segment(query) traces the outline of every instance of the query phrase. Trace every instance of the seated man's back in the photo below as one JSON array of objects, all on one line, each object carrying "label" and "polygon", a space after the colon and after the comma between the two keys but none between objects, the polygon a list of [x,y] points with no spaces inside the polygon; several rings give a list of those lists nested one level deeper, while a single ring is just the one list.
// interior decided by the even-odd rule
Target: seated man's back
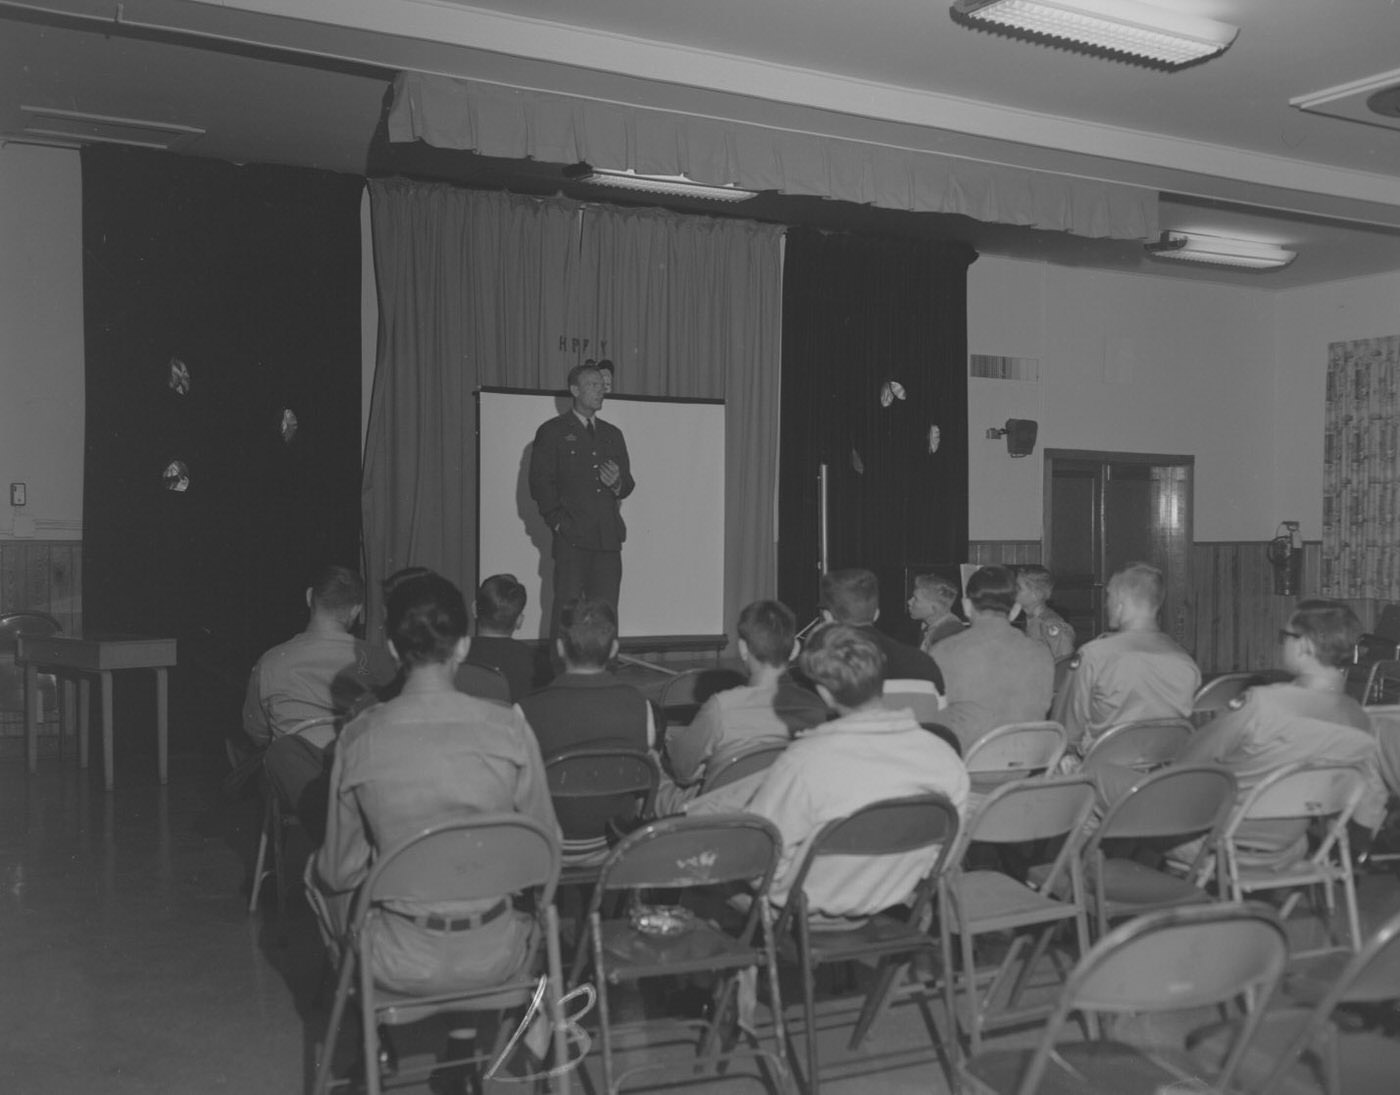
[{"label": "seated man's back", "polygon": [[1071,743],[1081,741],[1083,748],[1113,725],[1150,719],[1189,717],[1200,682],[1200,672],[1192,658],[1169,637],[1159,632],[1118,632],[1085,643],[1072,662],[1065,722]]},{"label": "seated man's back", "polygon": [[504,676],[509,686],[509,702],[518,702],[532,691],[535,685],[535,654],[533,649],[513,637],[519,626],[527,598],[526,589],[510,574],[497,574],[484,580],[478,590],[475,601],[477,632],[468,654],[468,663],[495,670]]}]

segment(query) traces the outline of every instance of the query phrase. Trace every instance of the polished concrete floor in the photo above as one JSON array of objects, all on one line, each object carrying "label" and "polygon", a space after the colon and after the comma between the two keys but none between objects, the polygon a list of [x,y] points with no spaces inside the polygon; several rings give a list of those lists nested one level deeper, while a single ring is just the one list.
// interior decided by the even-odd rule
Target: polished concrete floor
[{"label": "polished concrete floor", "polygon": [[[18,762],[0,765],[0,1094],[13,1095],[101,1092],[105,1095],[243,1092],[296,1095],[307,1090],[312,1059],[325,1025],[322,960],[308,912],[297,902],[280,918],[270,900],[256,916],[246,912],[247,877],[261,817],[256,800],[226,801],[220,794],[221,760],[176,754],[168,787],[157,786],[153,765],[119,755],[116,791],[104,793],[96,770],[80,772],[61,760],[44,760],[31,777]],[[824,1060],[833,1061],[829,1095],[946,1092],[948,1087],[916,1007],[898,1007],[879,1023],[866,1048],[854,1058],[843,1049],[848,1028],[834,1011],[822,1039]],[[1363,884],[1364,917],[1371,924],[1400,907],[1400,891],[1392,877],[1375,877]],[[740,1068],[732,1078],[691,1089],[756,1093],[764,1088],[750,1072]],[[924,1057],[900,1069],[886,1056],[910,1052]],[[683,1079],[689,1074],[682,1051],[666,1078]],[[865,1075],[842,1080],[841,1058]],[[497,1090],[527,1092],[529,1085],[491,1085]]]}]

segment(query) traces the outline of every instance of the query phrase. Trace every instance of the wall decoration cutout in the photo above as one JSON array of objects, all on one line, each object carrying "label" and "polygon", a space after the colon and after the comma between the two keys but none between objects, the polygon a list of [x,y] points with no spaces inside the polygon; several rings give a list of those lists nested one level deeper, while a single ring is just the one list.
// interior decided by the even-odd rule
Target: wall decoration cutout
[{"label": "wall decoration cutout", "polygon": [[181,359],[171,356],[169,363],[169,373],[168,384],[169,388],[179,395],[188,395],[191,384],[189,368]]},{"label": "wall decoration cutout", "polygon": [[889,408],[896,399],[903,401],[907,399],[906,391],[902,384],[892,378],[883,381],[880,391],[880,402],[882,407]]},{"label": "wall decoration cutout", "polygon": [[178,460],[173,460],[166,465],[162,474],[163,486],[169,491],[183,493],[188,490],[190,483],[189,470],[185,462]]},{"label": "wall decoration cutout", "polygon": [[939,449],[941,442],[941,430],[939,426],[935,425],[930,425],[928,433],[928,451],[930,455],[935,454]]},{"label": "wall decoration cutout", "polygon": [[299,424],[296,414],[289,408],[284,408],[281,413],[280,424],[280,434],[284,443],[290,444],[295,437]]}]

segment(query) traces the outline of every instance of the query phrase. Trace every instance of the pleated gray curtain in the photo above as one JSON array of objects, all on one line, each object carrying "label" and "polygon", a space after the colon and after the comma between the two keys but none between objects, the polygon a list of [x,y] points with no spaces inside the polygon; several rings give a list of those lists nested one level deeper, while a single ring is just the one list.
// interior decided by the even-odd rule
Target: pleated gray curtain
[{"label": "pleated gray curtain", "polygon": [[776,592],[775,515],[780,345],[782,229],[747,222],[583,205],[563,199],[535,199],[395,179],[370,181],[374,250],[380,314],[377,363],[367,438],[362,498],[367,577],[371,584],[371,634],[380,624],[377,584],[404,565],[430,566],[470,590],[476,579],[476,496],[475,389],[482,385],[562,390],[569,367],[589,357],[615,360],[618,390],[630,394],[726,400],[726,508],[725,619],[730,626],[744,603]]}]

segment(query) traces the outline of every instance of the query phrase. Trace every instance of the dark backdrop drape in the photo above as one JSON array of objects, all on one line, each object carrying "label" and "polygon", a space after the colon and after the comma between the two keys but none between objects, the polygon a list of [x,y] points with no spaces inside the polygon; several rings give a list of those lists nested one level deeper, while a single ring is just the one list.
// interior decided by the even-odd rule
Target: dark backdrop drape
[{"label": "dark backdrop drape", "polygon": [[[962,244],[863,237],[792,228],[788,234],[784,271],[779,524],[779,595],[805,621],[816,612],[819,585],[818,468],[824,461],[829,467],[829,539],[831,568],[866,567],[880,575],[882,618],[891,626],[904,619],[904,577],[907,566],[964,562],[967,551],[967,422],[966,272],[976,253]],[[902,387],[905,397],[882,402],[881,389],[888,379]],[[929,454],[929,427],[937,425],[942,433],[938,452]]]},{"label": "dark backdrop drape", "polygon": [[[236,719],[249,665],[262,650],[305,626],[304,588],[313,569],[327,562],[358,563],[360,203],[362,180],[320,171],[275,167],[244,167],[187,157],[90,147],[82,152],[86,366],[86,441],[84,503],[84,618],[87,629],[177,636],[181,663],[172,680],[172,735],[212,735]],[[191,480],[184,494],[163,489],[161,470],[173,459],[187,463]],[[168,386],[171,357],[185,361],[192,379],[186,395]],[[279,430],[283,408],[294,411],[299,427],[289,444]]]}]

